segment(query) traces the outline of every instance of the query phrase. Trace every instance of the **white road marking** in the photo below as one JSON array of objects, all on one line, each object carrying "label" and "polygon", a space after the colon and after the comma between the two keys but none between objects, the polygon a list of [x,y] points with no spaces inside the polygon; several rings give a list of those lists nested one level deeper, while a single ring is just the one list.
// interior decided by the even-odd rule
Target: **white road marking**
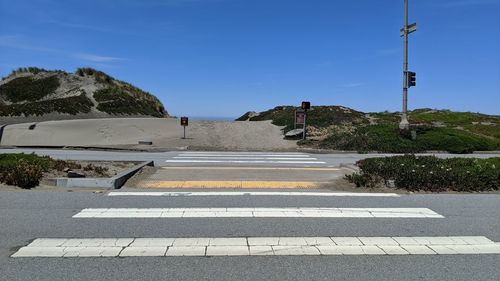
[{"label": "white road marking", "polygon": [[444,217],[427,208],[87,208],[74,215],[73,218],[205,218],[209,217],[214,218],[297,218],[444,218]]},{"label": "white road marking", "polygon": [[169,163],[246,163],[267,164],[326,164],[326,162],[318,161],[284,161],[262,160],[257,160],[253,161],[247,160],[167,160],[164,162]]},{"label": "white road marking", "polygon": [[180,153],[172,158],[171,160],[166,160],[165,163],[225,163],[240,164],[244,163],[259,164],[326,164],[326,162],[321,161],[317,161],[317,158],[310,157],[308,154],[294,153],[238,153],[230,152],[226,153],[222,152],[188,152],[184,153]]},{"label": "white road marking", "polygon": [[177,156],[184,157],[293,157],[306,158],[310,157],[310,155],[304,154],[186,154],[182,154],[182,153],[177,155]]},{"label": "white road marking", "polygon": [[[427,255],[500,254],[500,243],[496,243],[483,236],[443,236],[439,237],[247,237],[225,238],[87,238],[42,238],[36,239],[28,245],[20,249],[11,256],[15,258],[26,257],[101,257],[176,256],[263,256],[294,255],[299,256],[312,255],[317,256],[326,255]],[[347,241],[354,241],[355,243],[344,243]],[[409,244],[404,243],[409,240]]]},{"label": "white road marking", "polygon": [[313,160],[317,160],[317,158],[302,158],[282,157],[243,157],[245,158],[239,157],[225,157],[227,156],[221,157],[212,157],[192,156],[177,156],[172,158],[177,159],[204,159],[225,160],[236,160],[240,159],[251,160],[301,160],[306,161]]},{"label": "white road marking", "polygon": [[204,166],[206,167],[200,166],[197,167],[193,166],[162,166],[161,169],[170,170],[229,170],[273,170],[296,171],[338,171],[342,168],[332,168],[335,166],[329,166],[328,168],[320,167],[307,167],[309,166],[301,167],[257,167],[255,166],[251,167],[246,166],[233,166],[229,167],[227,166]]},{"label": "white road marking", "polygon": [[193,155],[214,156],[225,156],[229,155],[248,156],[255,156],[259,155],[260,156],[264,155],[275,156],[289,156],[293,157],[300,156],[305,156],[305,157],[309,156],[309,154],[301,153],[279,153],[251,152],[184,152],[182,153],[177,154],[180,155]]},{"label": "white road marking", "polygon": [[399,195],[394,193],[361,193],[339,192],[237,192],[239,191],[221,192],[215,191],[213,192],[112,192],[108,193],[108,196],[156,196],[179,197],[202,196],[303,196],[326,197],[399,197]]}]

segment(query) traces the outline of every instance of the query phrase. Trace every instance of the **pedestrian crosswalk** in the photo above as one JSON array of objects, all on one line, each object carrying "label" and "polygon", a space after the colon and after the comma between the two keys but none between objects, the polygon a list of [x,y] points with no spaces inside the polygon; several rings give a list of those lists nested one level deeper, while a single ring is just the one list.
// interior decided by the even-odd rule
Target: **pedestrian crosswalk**
[{"label": "pedestrian crosswalk", "polygon": [[[258,222],[265,220],[294,220],[298,225],[306,220],[344,220],[346,224],[357,225],[353,221],[359,222],[404,223],[419,221],[432,223],[446,221],[448,217],[430,208],[415,205],[404,207],[403,201],[408,195],[400,195],[393,193],[367,193],[312,191],[215,191],[150,192],[146,191],[114,191],[107,194],[105,203],[115,206],[127,201],[127,205],[141,204],[137,207],[109,207],[97,208],[91,207],[80,209],[73,213],[70,219],[76,224],[83,223],[87,225],[97,222],[116,223],[120,225],[120,229],[126,229],[128,221],[140,219],[142,221],[154,220],[156,224],[171,220],[187,225],[205,220],[208,224],[210,220],[252,220]],[[500,254],[500,242],[496,242],[485,236],[464,236],[462,232],[454,235],[443,236],[433,232],[431,236],[420,234],[425,233],[425,229],[421,229],[413,236],[386,235],[360,236],[350,228],[351,236],[337,236],[332,233],[327,236],[259,236],[240,232],[238,236],[225,237],[214,235],[209,230],[202,236],[196,235],[192,236],[140,237],[121,235],[114,237],[73,237],[69,238],[55,237],[32,237],[35,239],[14,253],[11,257],[15,258],[36,257],[42,258],[119,257],[180,257],[247,256],[252,259],[261,256],[363,256],[434,255],[483,255]],[[219,205],[228,198],[257,203],[262,199],[267,200],[267,207],[243,206],[231,207]],[[169,206],[170,201],[183,196],[179,202],[194,201],[208,203],[210,207],[189,207]],[[358,200],[356,206],[350,207],[344,200],[351,197]],[[269,206],[269,202],[275,202],[270,198],[279,198],[281,206]],[[308,206],[295,206],[300,198],[308,201]],[[371,200],[379,200],[378,206],[383,202],[384,207],[371,207]],[[272,231],[278,233],[284,230],[276,226]],[[330,206],[341,202],[342,206]],[[392,234],[389,228],[386,233]]]},{"label": "pedestrian crosswalk", "polygon": [[[356,236],[340,237],[335,236],[313,237],[210,237],[208,232],[206,237],[188,237],[144,238],[137,237],[99,238],[38,238],[12,255],[13,258],[32,257],[132,257],[221,256],[310,256],[367,255],[429,255],[500,254],[500,244],[482,236],[392,236],[360,237]],[[255,219],[276,218],[327,218],[331,219],[342,218],[368,218],[375,219],[379,218],[392,219],[404,218],[427,219],[445,219],[445,217],[427,208],[264,208],[215,208],[93,208],[83,209],[72,217],[76,219],[134,218],[153,219],[157,218],[172,219],[205,218],[251,218]],[[227,194],[232,192],[217,192],[196,194],[197,192],[174,193],[176,196],[238,196],[246,193]],[[114,198],[137,195],[132,192],[111,192],[108,197]],[[304,192],[311,196],[325,196],[326,192]],[[298,191],[290,194],[281,194],[281,196],[301,196]],[[154,196],[164,196],[169,193],[153,192]],[[346,193],[341,196],[356,196],[356,193]],[[275,194],[280,192],[268,192],[266,195]],[[389,198],[400,197],[389,194]],[[139,196],[148,196],[144,192]],[[334,196],[335,192],[328,195]]]},{"label": "pedestrian crosswalk", "polygon": [[185,153],[181,153],[165,161],[167,163],[194,163],[217,164],[298,164],[319,165],[326,164],[326,162],[318,160],[316,157],[312,157],[308,154],[302,153],[259,153],[237,152],[187,152]]},{"label": "pedestrian crosswalk", "polygon": [[288,188],[295,189],[310,189],[321,188],[336,179],[340,178],[345,174],[346,170],[342,168],[330,165],[316,157],[306,153],[291,152],[281,153],[259,152],[180,152],[173,154],[161,164],[159,169],[153,174],[141,180],[137,185],[142,188],[153,189],[178,188],[204,188],[261,189],[275,188],[280,189]]}]

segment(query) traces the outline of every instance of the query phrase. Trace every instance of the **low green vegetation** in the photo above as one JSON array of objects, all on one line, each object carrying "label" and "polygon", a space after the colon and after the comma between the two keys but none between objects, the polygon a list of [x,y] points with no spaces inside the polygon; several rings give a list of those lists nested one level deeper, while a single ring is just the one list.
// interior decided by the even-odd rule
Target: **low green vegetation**
[{"label": "low green vegetation", "polygon": [[406,136],[401,135],[398,127],[394,125],[371,125],[356,127],[351,130],[338,130],[334,131],[326,138],[317,144],[319,147],[324,148],[338,150],[353,150],[361,152],[376,151],[395,153],[414,153],[432,150],[445,151],[452,153],[469,153],[475,151],[488,151],[500,149],[500,140],[492,139],[476,135],[466,131],[450,128],[425,126],[415,127],[417,138],[413,141],[410,135]]},{"label": "low green vegetation", "polygon": [[[410,122],[413,124],[444,127],[464,130],[477,135],[500,139],[500,116],[468,112],[456,112],[448,110],[417,109],[410,112],[409,115]],[[381,112],[379,113],[368,113],[375,119],[378,124],[397,125],[401,119],[399,113]]]},{"label": "low green vegetation", "polygon": [[474,124],[476,125],[470,124],[472,125],[466,125],[465,124],[464,129],[468,131],[479,135],[488,136],[500,140],[500,124],[496,125],[484,125]]},{"label": "low green vegetation", "polygon": [[29,189],[37,186],[42,178],[44,173],[52,170],[63,171],[66,169],[76,170],[81,169],[86,172],[93,172],[98,175],[104,176],[108,176],[108,167],[103,167],[90,163],[83,167],[79,164],[71,161],[58,160],[52,159],[46,156],[43,157],[32,154],[0,154],[0,182],[9,185],[17,186],[22,188]]},{"label": "low green vegetation", "polygon": [[164,108],[160,101],[154,96],[124,81],[117,80],[103,72],[90,68],[78,68],[75,74],[81,76],[93,76],[97,82],[108,85],[106,88],[99,90],[94,93],[94,97],[99,103],[97,109],[104,112],[117,115],[121,114],[128,115],[148,115],[156,117],[163,117],[166,113]]},{"label": "low green vegetation", "polygon": [[112,84],[115,79],[107,74],[101,71],[96,70],[91,68],[78,68],[75,73],[76,75],[84,77],[85,76],[93,76],[96,80],[98,82],[106,84]]},{"label": "low green vegetation", "polygon": [[[90,68],[78,68],[74,74],[58,70],[49,70],[33,67],[15,69],[9,76],[3,78],[0,87],[0,116],[40,116],[50,113],[59,113],[76,115],[90,113],[94,106],[99,110],[106,113],[116,115],[147,115],[157,117],[169,116],[162,104],[155,96],[126,82],[118,80],[103,72]],[[92,85],[102,90],[91,93],[85,93],[84,89]],[[95,105],[88,94],[92,94],[100,104]]]},{"label": "low green vegetation", "polygon": [[[414,124],[426,124],[430,125],[434,123],[440,123],[444,126],[458,126],[471,125],[475,123],[483,123],[500,124],[500,116],[481,114],[482,113],[464,112],[456,112],[448,110],[436,110],[426,108],[422,109],[417,109],[409,112],[409,120]],[[378,123],[387,124],[398,124],[400,120],[400,116],[399,113],[389,112],[378,112],[376,113],[368,113],[372,116],[376,118]]]},{"label": "low green vegetation", "polygon": [[1,80],[4,80],[13,75],[24,74],[32,74],[36,75],[36,74],[44,72],[44,73],[61,74],[59,73],[65,74],[65,72],[61,70],[48,70],[43,68],[33,67],[19,67],[11,72],[10,74],[6,76],[1,78]]},{"label": "low green vegetation", "polygon": [[[364,117],[363,113],[348,108],[337,106],[313,106],[308,112],[307,121],[308,125],[318,127],[327,127],[333,124],[367,124],[368,122]],[[293,129],[294,124],[295,112],[298,108],[291,106],[280,106],[267,111],[263,112],[256,116],[250,117],[250,113],[248,113],[235,120],[240,121],[257,121],[272,120],[272,123],[278,126],[286,126],[285,131]]]},{"label": "low green vegetation", "polygon": [[357,165],[360,169],[360,173],[355,173],[351,175],[347,175],[346,179],[360,187],[380,188],[393,185],[396,188],[411,191],[426,191],[433,192],[454,191],[465,192],[496,191],[500,189],[500,157],[487,159],[459,158],[440,159],[433,156],[425,156],[419,157],[412,155],[399,156],[380,158],[370,158],[359,161]]},{"label": "low green vegetation", "polygon": [[55,90],[60,86],[59,79],[55,76],[51,76],[44,78],[36,79],[32,77],[19,77],[12,80],[7,83],[0,86],[0,97],[4,98],[9,101],[14,102],[33,101],[37,101],[55,92]]},{"label": "low green vegetation", "polygon": [[39,157],[34,155],[20,154],[0,154],[0,182],[10,185],[18,186],[22,188],[31,188],[38,185],[43,175],[43,172],[48,171],[51,166],[51,159],[47,157]]},{"label": "low green vegetation", "polygon": [[[409,118],[417,138],[412,140],[411,133],[401,134],[398,128],[400,120],[400,113],[394,112],[379,112],[365,113],[339,106],[315,106],[309,111],[307,121],[309,136],[309,141],[299,141],[299,145],[323,149],[354,151],[362,152],[373,151],[397,153],[414,153],[432,150],[445,151],[453,153],[468,153],[474,151],[483,151],[500,150],[500,116],[466,112],[455,112],[447,110],[419,109],[414,110],[409,113]],[[285,126],[284,131],[286,132],[294,128],[294,112],[299,108],[291,106],[280,106],[273,109],[259,113],[248,112],[236,120],[243,121],[254,121],[271,120],[274,125]]]},{"label": "low green vegetation", "polygon": [[94,98],[99,102],[97,109],[104,112],[117,115],[121,114],[134,115],[148,115],[158,117],[163,117],[164,114],[158,104],[151,100],[140,96],[134,95],[121,88],[115,87],[109,87],[96,91],[94,94]]},{"label": "low green vegetation", "polygon": [[81,113],[89,113],[93,105],[92,101],[83,93],[79,95],[71,97],[55,99],[43,101],[5,105],[0,104],[0,116],[40,116],[52,112],[64,113],[74,115]]}]

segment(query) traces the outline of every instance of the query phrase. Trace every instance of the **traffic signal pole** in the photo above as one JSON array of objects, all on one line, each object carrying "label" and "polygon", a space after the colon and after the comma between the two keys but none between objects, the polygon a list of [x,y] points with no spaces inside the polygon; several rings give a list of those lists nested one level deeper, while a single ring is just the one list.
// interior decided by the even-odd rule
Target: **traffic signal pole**
[{"label": "traffic signal pole", "polygon": [[303,133],[303,140],[306,140],[306,129],[307,113],[307,109],[304,109],[304,118]]},{"label": "traffic signal pole", "polygon": [[407,76],[408,70],[408,37],[409,33],[408,26],[408,0],[404,0],[404,25],[403,29],[404,45],[403,69],[403,99],[402,112],[401,121],[399,125],[401,130],[409,130],[409,124],[407,114],[408,92],[408,74]]}]

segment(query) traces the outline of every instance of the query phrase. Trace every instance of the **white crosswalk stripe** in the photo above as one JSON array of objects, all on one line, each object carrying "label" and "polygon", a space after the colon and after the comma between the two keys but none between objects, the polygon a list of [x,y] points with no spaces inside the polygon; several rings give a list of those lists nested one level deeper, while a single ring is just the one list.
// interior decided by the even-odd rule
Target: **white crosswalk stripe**
[{"label": "white crosswalk stripe", "polygon": [[190,152],[188,153],[181,153],[165,161],[167,163],[216,163],[239,164],[310,164],[314,165],[327,163],[323,161],[318,161],[318,159],[307,154],[299,153],[242,153],[226,152],[228,153],[220,152],[215,153],[213,152]]},{"label": "white crosswalk stripe", "polygon": [[[244,157],[245,160],[300,160],[304,161],[311,160],[317,160],[317,158],[310,158],[284,157]],[[174,159],[205,159],[226,160],[235,160],[242,159],[242,157],[225,157],[227,156],[221,157],[214,157],[194,156],[175,156]]]},{"label": "white crosswalk stripe", "polygon": [[334,255],[443,255],[486,254],[500,254],[500,244],[482,236],[445,236],[443,237],[251,237],[217,238],[100,238],[87,239],[73,238],[65,239],[49,238],[37,239],[11,256],[16,258],[25,257],[99,257],[164,256],[267,256],[321,255],[325,256]]},{"label": "white crosswalk stripe", "polygon": [[343,192],[285,192],[287,191],[279,192],[254,192],[246,191],[242,192],[236,191],[222,192],[218,191],[204,192],[149,192],[112,192],[108,193],[108,196],[151,196],[156,197],[160,196],[173,197],[181,197],[204,196],[295,196],[318,197],[399,197],[399,195],[394,193],[365,193]]},{"label": "white crosswalk stripe", "polygon": [[311,218],[444,218],[444,217],[427,208],[91,208],[82,210],[72,218],[211,218]]},{"label": "white crosswalk stripe", "polygon": [[169,163],[230,163],[237,164],[235,163],[248,164],[303,164],[326,164],[326,162],[320,161],[300,161],[296,160],[292,161],[276,160],[216,160],[208,159],[204,160],[194,159],[192,160],[167,160],[164,162]]}]

